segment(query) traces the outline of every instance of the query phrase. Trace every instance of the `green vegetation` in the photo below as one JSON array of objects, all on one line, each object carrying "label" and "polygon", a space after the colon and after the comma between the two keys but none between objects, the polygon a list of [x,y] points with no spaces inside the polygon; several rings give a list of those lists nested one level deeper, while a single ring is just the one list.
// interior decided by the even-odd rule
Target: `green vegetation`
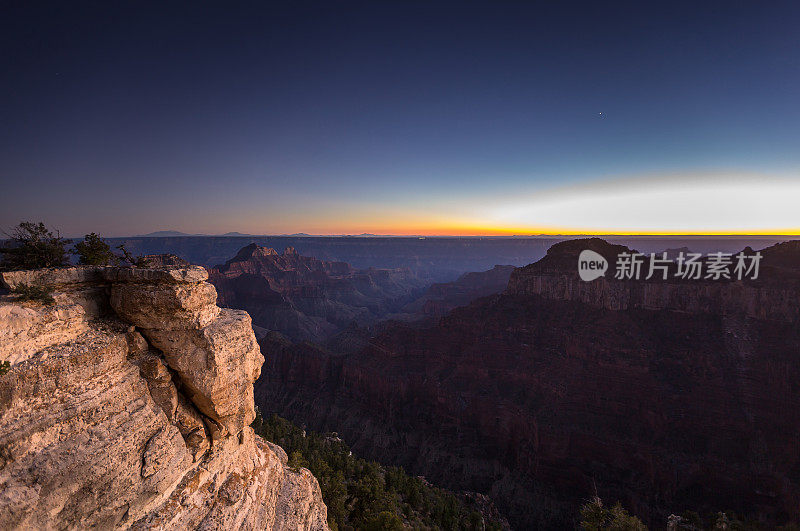
[{"label": "green vegetation", "polygon": [[53,304],[55,301],[52,295],[52,289],[48,286],[29,285],[27,284],[21,283],[11,290],[11,293],[16,295],[16,301],[33,301],[40,302],[47,305]]},{"label": "green vegetation", "polygon": [[134,267],[147,267],[149,264],[149,260],[143,256],[139,255],[134,255],[125,248],[124,244],[120,244],[117,248],[123,253],[123,260],[129,264]]},{"label": "green vegetation", "polygon": [[6,360],[5,360],[1,362],[0,363],[0,376],[6,374],[10,369],[10,362]]},{"label": "green vegetation", "polygon": [[604,507],[602,501],[599,497],[596,497],[581,507],[581,528],[591,531],[611,530],[616,531],[646,531],[647,527],[636,517],[628,514],[619,502],[610,509]]},{"label": "green vegetation", "polygon": [[253,426],[256,432],[266,439],[286,449],[290,467],[307,467],[318,480],[328,509],[328,521],[332,530],[401,530],[408,527],[416,529],[502,529],[500,522],[485,519],[478,510],[467,501],[446,490],[431,486],[421,478],[410,477],[399,467],[388,467],[353,456],[346,444],[332,434],[307,433],[287,420],[274,415],[265,420],[258,414]]},{"label": "green vegetation", "polygon": [[[611,509],[604,507],[600,497],[596,497],[581,507],[580,513],[581,519],[580,525],[582,529],[594,531],[606,530],[621,531],[644,531],[648,529],[641,520],[627,512],[618,501]],[[665,524],[668,531],[688,530],[695,531],[714,531],[719,530],[742,531],[761,531],[767,528],[762,524],[752,521],[743,521],[738,519],[733,511],[712,513],[702,516],[694,511],[686,511],[679,515],[671,514]],[[796,531],[800,529],[794,523],[776,528],[785,531]]]},{"label": "green vegetation", "polygon": [[[60,267],[65,267],[70,265],[66,247],[70,242],[47,228],[43,222],[22,222],[10,232],[8,240],[0,250],[0,270],[10,271]],[[122,244],[117,247],[122,253],[122,257],[115,255],[107,243],[97,233],[90,233],[69,252],[79,257],[79,263],[85,265],[112,265],[123,261],[135,267],[147,267],[150,261],[142,256],[133,255]]]},{"label": "green vegetation", "polygon": [[[702,516],[694,511],[686,511],[679,515],[670,515],[667,522],[667,529],[671,531],[674,530],[707,530],[754,531],[761,531],[768,528],[759,522],[739,519],[734,511],[710,513]],[[794,524],[787,524],[773,529],[788,531],[796,531],[800,528]]]},{"label": "green vegetation", "polygon": [[111,250],[109,245],[96,233],[91,233],[86,235],[83,241],[76,243],[75,248],[72,252],[79,256],[79,263],[85,265],[109,265],[117,263],[119,259]]},{"label": "green vegetation", "polygon": [[71,241],[61,238],[59,234],[51,232],[43,223],[23,222],[12,230],[10,239],[0,251],[3,257],[0,263],[0,269],[8,271],[34,269],[53,267],[63,267],[70,264],[64,247]]}]

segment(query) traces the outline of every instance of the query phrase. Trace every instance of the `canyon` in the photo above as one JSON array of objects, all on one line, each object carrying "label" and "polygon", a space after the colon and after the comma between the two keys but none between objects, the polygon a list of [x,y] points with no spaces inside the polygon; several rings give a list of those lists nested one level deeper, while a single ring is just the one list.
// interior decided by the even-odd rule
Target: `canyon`
[{"label": "canyon", "polygon": [[[277,249],[294,248],[299,254],[333,262],[346,262],[358,270],[372,267],[392,269],[403,268],[408,269],[420,278],[435,282],[451,282],[464,273],[487,270],[498,264],[522,266],[532,263],[545,256],[547,249],[555,243],[575,236],[508,237],[444,237],[322,236],[297,235],[285,236],[232,235],[213,236],[171,235],[167,234],[162,236],[115,238],[106,239],[112,247],[122,244],[133,253],[142,255],[172,253],[194,264],[210,267],[222,264],[244,247],[253,243],[261,247]],[[698,237],[664,236],[618,236],[607,238],[609,242],[626,245],[647,253],[688,246],[694,252],[724,251],[733,252],[749,246],[757,250],[783,240],[774,236]]]},{"label": "canyon", "polygon": [[[90,527],[124,529],[327,529],[326,512],[318,483],[308,470],[290,468],[283,449],[255,435],[250,425],[255,417],[253,383],[259,376],[263,361],[247,312],[217,307],[217,294],[204,267],[184,265],[137,268],[90,266],[0,273],[1,286],[9,291],[22,286],[47,286],[52,292],[53,302],[20,301],[13,293],[0,296],[0,353],[10,367],[0,378],[0,520],[4,529],[61,529]],[[158,263],[174,263],[174,256]]]},{"label": "canyon", "polygon": [[398,465],[450,488],[488,493],[516,528],[558,528],[574,524],[579,505],[596,494],[611,502],[618,500],[650,524],[661,528],[670,513],[732,511],[770,526],[799,519],[800,459],[794,442],[800,435],[800,333],[797,328],[800,287],[800,242],[785,242],[764,249],[759,279],[738,281],[618,280],[609,275],[585,283],[577,277],[578,254],[585,248],[600,253],[611,263],[630,248],[593,237],[554,244],[540,261],[512,271],[505,291],[462,305],[423,327],[394,321],[349,349],[289,341],[272,333],[259,340],[267,359],[254,391],[258,405],[314,429],[336,431],[361,455]]},{"label": "canyon", "polygon": [[407,269],[357,269],[344,262],[325,261],[298,254],[293,247],[279,253],[273,249],[251,244],[244,247],[230,260],[210,270],[210,281],[217,288],[221,304],[248,311],[260,336],[268,330],[277,330],[296,341],[307,340],[321,342],[350,325],[367,326],[398,310],[417,296],[427,284]]},{"label": "canyon", "polygon": [[800,241],[765,247],[757,280],[617,280],[612,271],[589,283],[577,278],[578,254],[588,248],[612,263],[630,247],[591,237],[556,243],[542,258],[523,267],[500,266],[430,285],[407,268],[368,268],[247,244],[232,259],[208,272],[175,256],[151,256],[148,267],[82,267],[0,273],[3,288],[41,284],[53,288],[54,304],[21,301],[0,294],[0,352],[11,368],[0,380],[0,518],[11,528],[113,527],[326,529],[326,510],[317,481],[307,470],[291,468],[283,449],[253,434],[254,404],[265,414],[277,413],[314,431],[335,432],[360,456],[395,465],[452,490],[486,494],[516,528],[556,529],[574,525],[581,504],[596,494],[610,503],[618,500],[653,527],[662,527],[671,513],[733,511],[769,527],[799,519],[800,458],[792,443],[800,434],[798,295],[800,291]]},{"label": "canyon", "polygon": [[356,269],[380,268],[385,269],[408,269],[418,278],[432,282],[448,282],[467,272],[486,270],[497,264],[525,265],[543,256],[550,245],[556,240],[552,237],[530,238],[434,237],[303,236],[182,236],[107,238],[112,247],[123,244],[134,254],[154,254],[173,253],[192,263],[210,267],[223,264],[241,249],[251,244],[280,250],[289,247],[296,249],[298,254],[329,262],[346,262]]},{"label": "canyon", "polygon": [[412,321],[440,317],[457,307],[466,305],[476,299],[504,291],[515,267],[510,265],[496,265],[487,271],[465,273],[452,282],[440,283],[435,283],[428,287],[420,297],[404,306],[399,314],[390,315],[390,319]]}]

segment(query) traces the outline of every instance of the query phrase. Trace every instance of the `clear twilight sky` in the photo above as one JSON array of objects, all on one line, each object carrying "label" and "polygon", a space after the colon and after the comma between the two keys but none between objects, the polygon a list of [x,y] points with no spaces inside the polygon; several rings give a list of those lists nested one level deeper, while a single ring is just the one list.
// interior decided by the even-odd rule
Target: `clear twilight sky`
[{"label": "clear twilight sky", "polygon": [[0,8],[0,227],[6,230],[23,220],[42,220],[69,237],[95,231],[108,237],[170,229],[192,233],[431,234],[646,233],[800,233],[800,1],[673,1],[660,2],[293,2],[3,2]]}]

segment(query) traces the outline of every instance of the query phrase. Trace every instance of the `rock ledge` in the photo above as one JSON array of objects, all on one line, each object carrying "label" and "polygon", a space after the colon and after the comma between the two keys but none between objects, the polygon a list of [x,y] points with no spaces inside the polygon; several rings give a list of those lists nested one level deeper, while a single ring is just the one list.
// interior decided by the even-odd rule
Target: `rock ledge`
[{"label": "rock ledge", "polygon": [[13,288],[20,284],[47,285],[54,290],[55,305],[16,302],[11,295],[0,296],[0,359],[11,362],[10,372],[0,377],[0,520],[4,529],[124,528],[145,529],[327,529],[326,511],[316,479],[306,470],[294,471],[287,467],[284,452],[255,435],[249,425],[254,418],[253,387],[264,360],[257,345],[248,313],[216,307],[216,289],[206,282],[209,274],[199,266],[169,266],[150,268],[86,267],[0,273],[0,287]]}]

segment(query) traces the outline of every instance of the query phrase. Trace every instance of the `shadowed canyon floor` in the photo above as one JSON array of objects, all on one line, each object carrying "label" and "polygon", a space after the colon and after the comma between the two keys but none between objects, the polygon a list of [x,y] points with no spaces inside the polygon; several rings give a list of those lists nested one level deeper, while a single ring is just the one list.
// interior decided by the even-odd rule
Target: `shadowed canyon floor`
[{"label": "shadowed canyon floor", "polygon": [[267,360],[255,391],[258,405],[316,429],[338,431],[361,455],[397,464],[449,487],[487,492],[516,526],[553,528],[573,523],[578,505],[597,491],[603,499],[620,500],[635,513],[660,527],[671,512],[734,510],[771,525],[799,518],[800,460],[794,442],[800,434],[798,291],[800,244],[791,242],[764,249],[761,274],[757,281],[619,281],[606,277],[587,284],[577,278],[577,256],[586,247],[601,253],[612,263],[623,248],[592,239],[558,244],[539,262],[513,271],[506,291],[455,309],[431,327],[392,324],[349,354],[309,344],[291,344],[271,334],[260,341]]}]

